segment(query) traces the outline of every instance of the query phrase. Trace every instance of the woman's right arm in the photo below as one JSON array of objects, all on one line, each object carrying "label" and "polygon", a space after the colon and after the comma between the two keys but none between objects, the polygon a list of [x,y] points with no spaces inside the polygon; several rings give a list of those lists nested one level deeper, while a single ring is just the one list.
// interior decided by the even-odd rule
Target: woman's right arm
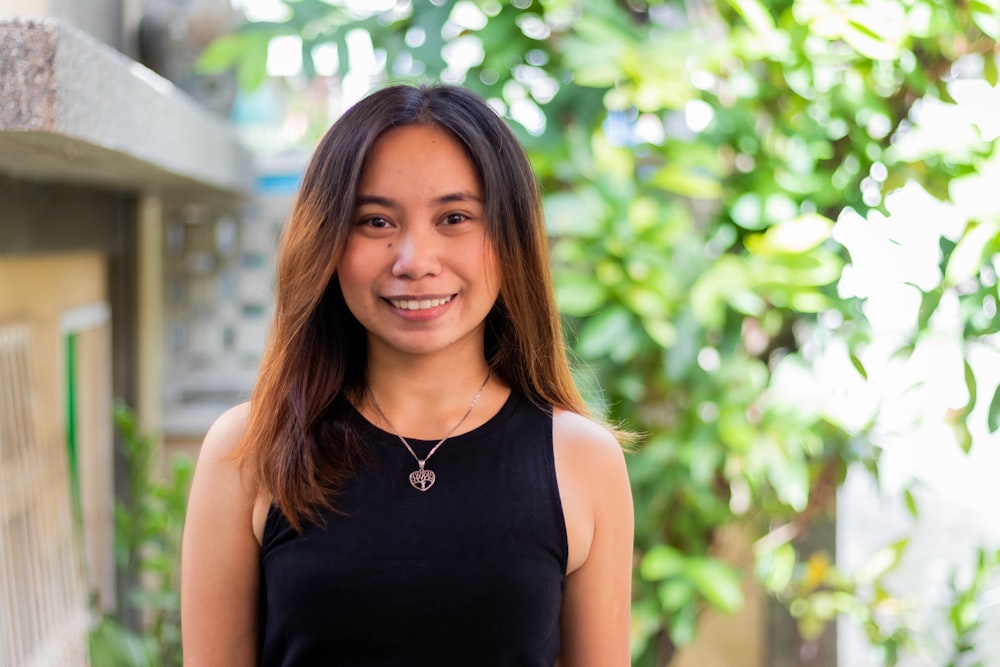
[{"label": "woman's right arm", "polygon": [[238,464],[231,455],[246,431],[248,420],[248,407],[245,403],[224,413],[209,430],[201,449],[189,496],[182,548],[181,583],[181,621],[184,664],[195,667],[252,666],[256,664],[259,573],[259,544],[253,531],[252,516],[255,497],[241,476]]}]

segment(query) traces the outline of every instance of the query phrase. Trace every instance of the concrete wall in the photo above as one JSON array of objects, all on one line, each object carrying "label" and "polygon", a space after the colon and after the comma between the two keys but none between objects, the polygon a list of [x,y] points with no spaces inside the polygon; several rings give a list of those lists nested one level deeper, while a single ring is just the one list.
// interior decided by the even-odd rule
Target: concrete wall
[{"label": "concrete wall", "polygon": [[[143,0],[0,0],[0,325],[15,322],[19,332],[31,329],[46,368],[36,389],[31,387],[29,400],[47,414],[43,426],[56,454],[77,451],[77,476],[83,497],[89,591],[63,592],[85,622],[92,610],[87,593],[95,593],[104,607],[114,606],[115,575],[111,555],[111,494],[123,463],[114,456],[110,403],[113,395],[139,410],[143,431],[159,433],[163,312],[162,223],[165,211],[205,206],[234,207],[253,189],[252,161],[229,122],[138,62],[138,39]],[[0,639],[0,649],[32,639],[32,663],[16,659],[9,664],[78,664],[82,661],[53,660],[38,652],[57,650],[58,639],[16,627]],[[54,541],[25,546],[26,555],[3,580],[24,580],[27,570]],[[36,591],[19,590],[0,598],[21,608],[35,600],[53,598],[55,586]],[[68,493],[64,464],[54,486]],[[58,519],[68,524],[69,502],[61,502]],[[77,549],[60,549],[66,558],[77,559]],[[84,638],[86,625],[71,628]],[[79,389],[71,403],[69,385]],[[125,608],[127,621],[139,621]],[[0,505],[10,496],[0,493]],[[0,664],[8,664],[1,649]]]},{"label": "concrete wall", "polygon": [[78,185],[48,184],[12,178],[0,174],[0,200],[3,204],[0,214],[0,256],[29,253],[47,253],[73,251],[84,249],[113,253],[123,251],[122,228],[132,216],[134,207],[133,197]]},{"label": "concrete wall", "polygon": [[136,35],[142,10],[142,0],[4,0],[0,5],[0,16],[48,17],[57,18],[71,24],[135,59],[138,52],[138,44]]},{"label": "concrete wall", "polygon": [[60,317],[65,311],[106,300],[105,273],[103,258],[97,253],[82,252],[69,254],[54,254],[25,257],[0,257],[0,321],[9,322],[17,320],[30,321],[36,328],[36,348],[40,353],[40,362],[43,368],[38,386],[45,397],[44,405],[53,406],[47,413],[46,426],[52,429],[52,436],[60,439],[65,427],[60,409],[64,404],[64,391],[60,374],[62,346],[58,339],[60,328]]},{"label": "concrete wall", "polygon": [[[93,595],[104,604],[113,604],[115,593],[113,548],[112,472],[113,444],[108,416],[111,408],[110,319],[105,258],[98,252],[84,252],[0,256],[0,327],[18,327],[30,332],[30,362],[36,373],[22,374],[17,381],[18,402],[35,406],[33,428],[18,429],[13,444],[22,436],[21,455],[7,456],[2,467],[14,486],[0,496],[0,540],[12,538],[8,548],[21,555],[4,564],[3,579],[20,583],[4,606],[16,621],[0,624],[0,664],[38,664],[83,664],[66,653],[85,645],[88,598]],[[79,515],[83,522],[84,559],[74,547],[70,510],[72,489],[77,489]],[[18,412],[9,403],[0,407],[8,414]],[[86,584],[78,577],[86,570]],[[11,441],[2,444],[10,451]]]}]

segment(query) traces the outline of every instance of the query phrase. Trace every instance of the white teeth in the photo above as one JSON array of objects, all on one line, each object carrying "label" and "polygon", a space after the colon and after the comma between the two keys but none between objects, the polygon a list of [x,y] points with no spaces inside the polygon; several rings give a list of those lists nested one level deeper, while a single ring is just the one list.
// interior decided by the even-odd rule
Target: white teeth
[{"label": "white teeth", "polygon": [[450,301],[452,297],[445,297],[445,298],[410,300],[405,300],[389,299],[390,303],[395,307],[404,310],[419,310],[426,309],[442,305]]}]

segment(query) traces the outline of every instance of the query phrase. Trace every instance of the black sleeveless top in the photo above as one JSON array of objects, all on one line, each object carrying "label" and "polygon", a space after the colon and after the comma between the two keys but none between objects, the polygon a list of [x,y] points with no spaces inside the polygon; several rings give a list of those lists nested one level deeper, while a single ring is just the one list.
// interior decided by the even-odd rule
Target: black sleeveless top
[{"label": "black sleeveless top", "polygon": [[[553,666],[559,651],[559,621],[567,558],[566,530],[555,476],[551,414],[537,408],[515,389],[499,412],[481,427],[449,439],[425,465],[436,474],[436,483],[424,493],[411,487],[408,476],[418,466],[397,437],[377,428],[351,409],[371,456],[336,501],[344,515],[325,511],[322,526],[309,524],[299,535],[279,511],[272,507],[265,526],[261,550],[260,667],[323,666],[379,667],[402,666]],[[418,456],[423,458],[435,442],[410,440]]]}]

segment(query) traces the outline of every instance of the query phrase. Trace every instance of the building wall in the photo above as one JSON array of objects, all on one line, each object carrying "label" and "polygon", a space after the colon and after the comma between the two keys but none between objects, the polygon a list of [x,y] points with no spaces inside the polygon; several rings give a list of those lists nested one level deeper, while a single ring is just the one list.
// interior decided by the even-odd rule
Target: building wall
[{"label": "building wall", "polygon": [[257,193],[238,211],[215,211],[206,207],[166,211],[163,227],[164,309],[163,430],[169,449],[194,451],[213,421],[225,410],[248,399],[256,377],[273,311],[273,282],[277,246],[308,156],[301,155],[257,160]]},{"label": "building wall", "polygon": [[[112,395],[139,410],[142,431],[160,433],[163,299],[162,224],[165,212],[212,203],[213,207],[235,206],[251,188],[250,157],[225,119],[137,64],[144,0],[0,0],[0,64],[0,124],[0,471],[6,481],[0,485],[0,665],[86,665],[86,638],[94,613],[92,597],[107,611],[115,606],[115,575],[112,558],[112,494],[124,471],[124,456],[115,454],[111,404]],[[138,629],[143,620],[128,606],[120,610],[125,623]]]},{"label": "building wall", "polygon": [[[111,404],[110,342],[110,313],[107,303],[106,261],[100,252],[87,252],[0,256],[0,359],[0,466],[9,483],[0,495],[0,545],[4,545],[0,566],[3,580],[19,582],[14,592],[4,585],[3,616],[16,622],[0,624],[0,663],[8,664],[83,664],[90,593],[107,602],[114,598],[111,477],[112,443],[107,416]],[[73,518],[84,523],[82,550],[79,546]]]},{"label": "building wall", "polygon": [[[32,327],[38,371],[35,402],[43,408],[42,440],[64,442],[67,438],[68,377],[72,374],[76,382],[75,440],[79,448],[76,454],[88,541],[93,543],[87,560],[99,579],[106,586],[110,572],[112,440],[108,424],[111,404],[111,379],[108,361],[110,346],[110,310],[108,302],[106,258],[95,252],[0,257],[0,323],[25,322]],[[75,337],[76,350],[75,369],[69,369],[68,348],[70,337]],[[107,543],[108,549],[95,546]]]},{"label": "building wall", "polygon": [[[61,315],[77,308],[97,303],[105,303],[107,298],[105,261],[100,253],[83,251],[70,253],[58,253],[0,257],[0,321],[27,320],[37,327],[36,341],[45,358],[44,365],[53,367],[47,373],[48,379],[44,384],[46,395],[55,397],[61,395],[55,364],[61,357],[61,345],[58,339]],[[62,429],[61,415],[54,411],[51,415],[51,428]],[[61,401],[52,405],[62,405]]]}]

